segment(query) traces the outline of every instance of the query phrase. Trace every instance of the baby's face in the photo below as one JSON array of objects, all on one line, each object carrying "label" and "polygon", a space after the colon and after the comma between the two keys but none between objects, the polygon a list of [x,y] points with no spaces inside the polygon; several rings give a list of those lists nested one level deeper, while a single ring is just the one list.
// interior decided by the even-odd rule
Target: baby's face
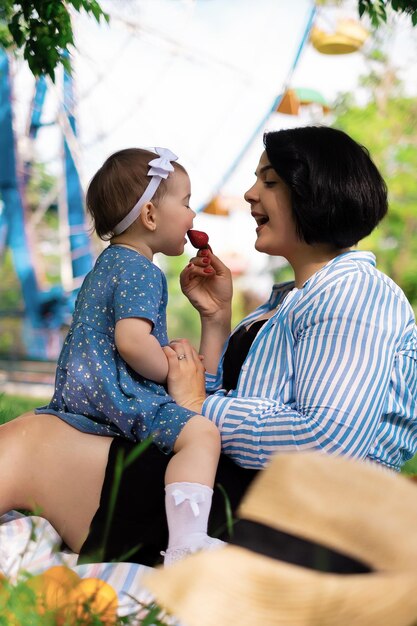
[{"label": "baby's face", "polygon": [[166,192],[158,203],[156,214],[157,226],[155,234],[155,238],[157,242],[158,251],[170,256],[174,256],[181,255],[184,251],[184,246],[187,241],[185,236],[188,230],[193,227],[193,220],[196,214],[190,207],[191,187],[189,176],[183,171],[176,168],[174,172],[170,174],[167,180],[167,187]]}]

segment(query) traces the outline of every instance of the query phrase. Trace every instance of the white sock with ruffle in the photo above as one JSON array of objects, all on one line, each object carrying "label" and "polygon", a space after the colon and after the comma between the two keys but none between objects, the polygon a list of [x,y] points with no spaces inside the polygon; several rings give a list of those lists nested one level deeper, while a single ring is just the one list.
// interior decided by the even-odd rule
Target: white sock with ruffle
[{"label": "white sock with ruffle", "polygon": [[208,520],[211,506],[213,491],[210,487],[199,483],[178,482],[165,485],[165,503],[169,534],[169,541],[164,563],[167,565],[179,560],[188,554],[195,552],[201,549],[208,549],[224,545],[223,541],[207,536]]}]

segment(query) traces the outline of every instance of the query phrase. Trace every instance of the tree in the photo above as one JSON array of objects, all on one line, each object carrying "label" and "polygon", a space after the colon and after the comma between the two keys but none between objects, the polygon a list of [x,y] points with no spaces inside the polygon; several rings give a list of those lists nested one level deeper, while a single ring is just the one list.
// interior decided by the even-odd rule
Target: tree
[{"label": "tree", "polygon": [[[0,0],[0,46],[7,48],[16,47],[23,50],[23,55],[35,77],[45,73],[54,79],[55,69],[61,63],[69,70],[69,64],[68,59],[69,47],[74,45],[69,8],[73,7],[76,11],[84,10],[98,21],[102,18],[109,22],[109,17],[101,8],[97,0]],[[358,11],[360,16],[368,15],[376,28],[387,20],[387,11],[389,7],[397,12],[410,15],[413,26],[417,26],[417,11],[416,0],[358,0]],[[316,0],[317,4],[324,4],[330,0]],[[343,0],[331,0],[334,4]]]},{"label": "tree", "polygon": [[102,18],[108,21],[109,17],[101,8],[96,0],[22,0],[18,2],[11,0],[0,0],[0,45],[6,48],[16,47],[23,50],[23,55],[34,75],[48,75],[54,80],[56,67],[61,63],[70,72],[69,57],[69,46],[74,45],[73,34],[69,9],[70,4],[77,12],[83,10],[92,15],[98,21]]}]

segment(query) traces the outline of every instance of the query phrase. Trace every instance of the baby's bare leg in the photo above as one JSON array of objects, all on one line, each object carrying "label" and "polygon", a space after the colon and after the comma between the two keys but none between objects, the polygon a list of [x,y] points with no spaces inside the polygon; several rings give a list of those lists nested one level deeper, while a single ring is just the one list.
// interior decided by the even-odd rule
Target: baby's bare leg
[{"label": "baby's bare leg", "polygon": [[177,482],[194,482],[213,487],[220,453],[220,435],[216,426],[203,416],[196,415],[188,421],[177,438],[174,448],[175,455],[171,460],[167,468],[165,479],[166,484]]},{"label": "baby's bare leg", "polygon": [[93,517],[98,507],[108,458],[108,454],[112,439],[83,433],[70,426],[55,416],[44,414],[39,415],[29,412],[5,424],[0,427],[0,514],[12,509],[21,508],[28,509],[46,518],[53,526],[71,549],[78,552],[86,537]]},{"label": "baby's bare leg", "polygon": [[165,554],[164,565],[170,565],[190,553],[202,548],[209,549],[219,546],[222,542],[207,536],[208,519],[210,511],[213,491],[213,487],[220,451],[220,434],[215,425],[202,416],[196,415],[187,422],[177,439],[174,449],[175,454],[168,464],[165,478],[166,488],[166,495],[165,502],[169,534],[168,548]]}]

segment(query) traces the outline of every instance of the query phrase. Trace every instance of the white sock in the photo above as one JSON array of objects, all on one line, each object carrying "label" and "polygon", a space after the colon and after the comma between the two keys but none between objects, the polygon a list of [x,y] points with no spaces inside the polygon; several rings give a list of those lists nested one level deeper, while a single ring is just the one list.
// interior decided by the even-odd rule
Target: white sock
[{"label": "white sock", "polygon": [[165,503],[169,534],[169,539],[168,548],[185,547],[197,548],[201,546],[207,537],[208,519],[210,513],[213,490],[209,487],[199,483],[177,482],[166,485],[165,490]]}]

